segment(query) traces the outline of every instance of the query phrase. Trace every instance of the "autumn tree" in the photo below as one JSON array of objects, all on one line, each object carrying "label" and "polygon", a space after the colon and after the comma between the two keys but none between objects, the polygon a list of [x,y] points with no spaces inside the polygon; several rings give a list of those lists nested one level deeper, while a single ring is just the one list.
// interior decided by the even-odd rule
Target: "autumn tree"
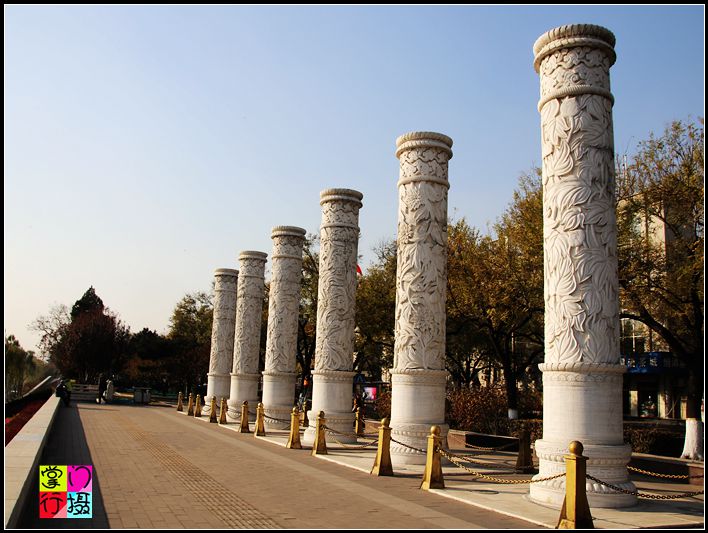
[{"label": "autumn tree", "polygon": [[130,334],[128,327],[123,324],[114,313],[104,306],[103,302],[95,292],[94,287],[90,287],[79,300],[75,302],[70,313],[62,306],[54,309],[49,316],[39,317],[33,324],[34,329],[41,331],[43,335],[40,344],[49,355],[49,359],[60,371],[64,376],[73,378],[85,383],[97,382],[99,374],[117,373],[125,362],[127,344]]},{"label": "autumn tree", "polygon": [[469,226],[463,218],[448,225],[447,367],[459,382],[469,383],[478,368],[496,364],[500,366],[503,374],[510,417],[516,418],[518,409],[518,381],[527,381],[537,372],[536,367],[543,353],[543,279],[542,206],[540,178],[534,173],[521,178],[511,204],[494,227],[495,235],[482,235],[480,231]]},{"label": "autumn tree", "polygon": [[695,458],[702,457],[702,426],[700,412],[704,388],[704,126],[702,119],[697,123],[674,121],[659,138],[653,135],[639,144],[638,152],[620,172],[618,182],[618,253],[620,280],[621,317],[637,320],[664,339],[672,354],[684,363],[688,371],[687,428],[685,456]]}]

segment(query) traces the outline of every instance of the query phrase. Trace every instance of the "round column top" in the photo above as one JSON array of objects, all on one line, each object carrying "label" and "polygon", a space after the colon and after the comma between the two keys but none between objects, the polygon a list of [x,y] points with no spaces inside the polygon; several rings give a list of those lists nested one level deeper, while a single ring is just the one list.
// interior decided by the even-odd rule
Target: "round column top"
[{"label": "round column top", "polygon": [[214,274],[216,276],[230,276],[237,277],[239,273],[239,271],[235,269],[223,268],[217,268],[219,269],[215,269]]},{"label": "round column top", "polygon": [[614,34],[609,30],[601,26],[592,24],[571,24],[557,27],[546,32],[537,39],[533,46],[534,56],[534,68],[538,73],[543,59],[559,49],[583,46],[602,48],[606,50],[610,59],[610,65],[614,64],[616,57],[614,46],[616,42]]},{"label": "round column top", "polygon": [[342,188],[332,188],[321,191],[320,196],[320,205],[327,202],[330,202],[339,200],[357,203],[361,206],[362,204],[363,194],[360,192],[355,190]]},{"label": "round column top", "polygon": [[441,133],[422,131],[414,131],[399,136],[396,140],[396,157],[400,157],[401,154],[406,151],[419,148],[438,148],[448,153],[449,158],[453,157],[451,147],[454,141],[449,137]]},{"label": "round column top", "polygon": [[262,252],[258,251],[241,251],[239,255],[239,260],[244,259],[256,259],[266,261],[267,259],[267,253]]},{"label": "round column top", "polygon": [[293,226],[274,226],[272,230],[271,238],[282,236],[293,236],[302,238],[306,235],[306,230],[302,228]]}]

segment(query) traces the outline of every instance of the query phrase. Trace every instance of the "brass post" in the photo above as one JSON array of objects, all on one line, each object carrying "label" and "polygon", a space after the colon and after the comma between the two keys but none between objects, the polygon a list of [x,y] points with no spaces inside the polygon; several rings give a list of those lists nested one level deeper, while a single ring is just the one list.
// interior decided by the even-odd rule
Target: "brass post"
[{"label": "brass post", "polygon": [[217,423],[216,402],[216,398],[217,397],[213,396],[212,397],[210,405],[210,413],[209,422],[212,423]]},{"label": "brass post", "polygon": [[303,427],[307,427],[309,426],[309,422],[307,414],[307,399],[303,399]]},{"label": "brass post", "polygon": [[220,407],[219,424],[227,424],[227,411],[228,409],[227,402],[226,398],[221,397]]},{"label": "brass post", "polygon": [[364,433],[365,424],[364,421],[363,414],[361,411],[361,407],[357,407],[356,411],[355,426],[355,432],[358,436],[362,436]]},{"label": "brass post", "polygon": [[427,453],[425,469],[423,476],[423,480],[420,487],[422,490],[439,489],[444,489],[444,483],[439,450],[442,440],[440,436],[441,430],[439,426],[435,425],[431,427],[430,434],[427,441]]},{"label": "brass post", "polygon": [[519,447],[515,469],[518,473],[530,473],[534,471],[533,461],[530,444],[530,436],[528,430],[524,429],[521,429],[519,435]]},{"label": "brass post", "polygon": [[266,436],[266,432],[264,426],[264,408],[263,404],[259,401],[256,411],[256,424],[254,436]]},{"label": "brass post", "polygon": [[240,425],[239,432],[244,433],[250,433],[250,430],[248,422],[248,402],[244,400],[242,404],[241,415],[241,421]]},{"label": "brass post", "polygon": [[177,411],[179,412],[183,412],[183,396],[181,390],[178,394]]},{"label": "brass post", "polygon": [[300,438],[299,427],[299,415],[297,407],[293,407],[291,414],[291,425],[289,438],[285,448],[294,449],[302,449]]},{"label": "brass post", "polygon": [[378,476],[392,476],[394,475],[391,462],[390,451],[391,429],[389,425],[389,418],[383,418],[379,430],[379,436],[377,454],[370,474]]},{"label": "brass post", "polygon": [[201,400],[200,395],[196,394],[196,401],[194,411],[194,417],[201,417],[202,415]]},{"label": "brass post", "polygon": [[188,403],[188,408],[187,415],[189,416],[193,416],[194,414],[194,401],[193,394],[191,393],[189,394]]},{"label": "brass post", "polygon": [[565,480],[566,484],[566,493],[556,529],[594,529],[593,523],[586,492],[586,479],[587,457],[582,457],[583,445],[578,441],[572,441],[569,446],[570,454],[565,456],[566,470]]},{"label": "brass post", "polygon": [[327,450],[325,434],[325,430],[324,426],[326,425],[325,413],[323,411],[319,411],[316,423],[316,433],[314,442],[312,447],[312,451],[311,455],[315,455],[328,454]]}]

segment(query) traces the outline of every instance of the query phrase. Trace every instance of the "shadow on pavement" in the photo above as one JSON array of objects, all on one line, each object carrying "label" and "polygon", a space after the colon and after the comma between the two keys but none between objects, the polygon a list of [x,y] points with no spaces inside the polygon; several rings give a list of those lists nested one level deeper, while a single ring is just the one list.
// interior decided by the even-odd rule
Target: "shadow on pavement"
[{"label": "shadow on pavement", "polygon": [[[58,411],[39,464],[44,465],[93,465],[93,463],[78,410],[75,403],[68,407],[61,406]],[[18,521],[18,528],[49,529],[82,529],[109,528],[100,486],[100,474],[94,468],[92,486],[92,518],[71,518],[39,519],[39,474],[36,469],[34,475],[35,479],[31,484],[29,496]]]}]

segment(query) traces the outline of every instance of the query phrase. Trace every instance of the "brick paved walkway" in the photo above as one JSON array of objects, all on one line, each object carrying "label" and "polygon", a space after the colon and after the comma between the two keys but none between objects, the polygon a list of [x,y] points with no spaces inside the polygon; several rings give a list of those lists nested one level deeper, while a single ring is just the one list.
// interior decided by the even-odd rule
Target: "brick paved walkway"
[{"label": "brick paved walkway", "polygon": [[80,404],[61,408],[41,464],[94,464],[94,516],[92,520],[65,519],[39,520],[37,516],[37,493],[33,495],[21,521],[21,527],[59,528],[339,528],[363,529],[384,528],[490,528],[513,529],[535,527],[530,523],[481,509],[419,490],[420,478],[411,476],[377,478],[309,455],[309,450],[289,450],[254,438],[252,434],[241,434],[179,414],[174,409],[154,406]]}]

